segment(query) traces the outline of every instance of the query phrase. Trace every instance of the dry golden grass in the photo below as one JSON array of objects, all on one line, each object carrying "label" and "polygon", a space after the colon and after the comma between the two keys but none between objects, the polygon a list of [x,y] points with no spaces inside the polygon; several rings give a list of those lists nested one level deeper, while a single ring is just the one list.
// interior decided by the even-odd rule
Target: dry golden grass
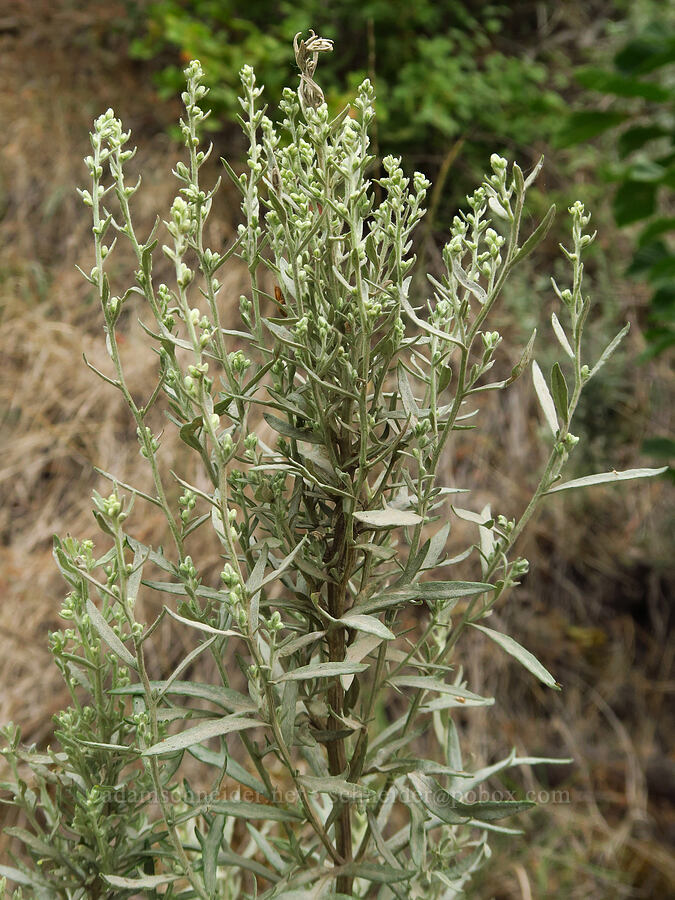
[{"label": "dry golden grass", "polygon": [[[20,722],[26,741],[48,742],[52,716],[68,700],[47,650],[47,632],[58,626],[58,608],[64,588],[50,555],[52,534],[94,535],[89,499],[92,488],[106,489],[94,465],[142,487],[147,477],[129,421],[114,392],[87,369],[81,356],[106,371],[100,311],[75,265],[91,266],[90,225],[74,189],[86,176],[82,162],[92,117],[112,105],[139,142],[138,168],[147,174],[137,207],[139,222],[149,230],[156,209],[168,209],[176,187],[169,173],[178,153],[163,129],[176,118],[177,106],[157,101],[144,71],[126,60],[121,39],[110,37],[108,24],[124,10],[102,5],[32,0],[13,4],[10,17],[0,16],[0,309],[0,719]],[[667,843],[675,834],[672,738],[673,645],[669,641],[668,575],[671,570],[666,484],[640,483],[557,500],[546,505],[520,551],[533,562],[526,585],[495,620],[519,637],[566,686],[561,696],[551,695],[477,637],[464,641],[460,651],[472,689],[497,696],[495,708],[471,711],[462,727],[477,764],[489,762],[513,745],[521,752],[575,757],[571,770],[526,771],[520,782],[527,788],[556,787],[570,791],[571,803],[549,804],[525,822],[526,839],[497,851],[498,859],[472,891],[473,898],[663,898],[675,889],[675,874]],[[481,420],[491,424],[479,443],[458,442],[447,468],[447,483],[476,484],[472,505],[500,496],[500,511],[512,515],[521,509],[541,458],[535,438],[539,426],[528,383],[518,384],[506,398],[495,398]],[[650,409],[650,398],[665,392],[667,372],[664,362],[632,368],[625,378],[619,421],[627,439],[608,442],[614,455],[606,468],[636,465],[643,433],[666,430],[670,424],[663,408]],[[121,325],[129,380],[135,391],[150,391],[155,365],[134,319],[143,312],[136,306]],[[233,197],[225,191],[212,239],[214,247],[227,243],[236,217]],[[159,543],[162,525],[151,511],[135,516],[138,538]],[[153,663],[164,672],[183,648],[166,639]],[[642,314],[626,287],[615,279],[623,314],[634,319]],[[224,296],[231,297],[231,323],[235,326],[241,278],[235,270]],[[168,471],[183,451],[167,442],[161,456]],[[628,358],[641,351],[639,332],[629,338]],[[508,472],[499,464],[505,446],[512,447]]]}]

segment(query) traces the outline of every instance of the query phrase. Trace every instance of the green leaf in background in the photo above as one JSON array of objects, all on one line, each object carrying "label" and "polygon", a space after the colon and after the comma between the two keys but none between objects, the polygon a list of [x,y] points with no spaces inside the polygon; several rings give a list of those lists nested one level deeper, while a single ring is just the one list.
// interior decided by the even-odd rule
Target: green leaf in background
[{"label": "green leaf in background", "polygon": [[621,184],[617,190],[613,200],[613,206],[614,214],[617,225],[622,226],[647,218],[655,212],[658,184],[653,182],[647,182],[627,180]]},{"label": "green leaf in background", "polygon": [[665,102],[673,98],[672,92],[667,88],[656,83],[641,81],[639,79],[613,73],[607,70],[589,67],[578,70],[575,74],[576,80],[583,86],[589,89],[622,97],[637,97],[656,102]]},{"label": "green leaf in background", "polygon": [[656,238],[668,232],[675,232],[675,216],[660,216],[651,221],[641,232],[638,241],[640,247],[648,245]]},{"label": "green leaf in background", "polygon": [[606,131],[616,127],[624,122],[629,117],[624,112],[608,110],[578,110],[565,119],[556,138],[556,147],[565,148],[595,138]]},{"label": "green leaf in background", "polygon": [[614,57],[614,63],[618,70],[624,73],[636,75],[652,72],[675,61],[675,35],[667,28],[661,27],[657,21],[647,27],[641,34],[628,42]]},{"label": "green leaf in background", "polygon": [[668,130],[657,124],[652,124],[648,125],[637,125],[622,131],[618,138],[617,146],[620,157],[624,158],[633,152],[641,148],[650,141],[659,139],[670,134]]}]

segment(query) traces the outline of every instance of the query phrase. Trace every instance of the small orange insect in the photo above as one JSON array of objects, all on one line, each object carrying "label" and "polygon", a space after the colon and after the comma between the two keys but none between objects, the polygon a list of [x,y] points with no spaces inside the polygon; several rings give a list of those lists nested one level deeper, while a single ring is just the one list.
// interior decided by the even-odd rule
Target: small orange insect
[{"label": "small orange insect", "polygon": [[279,286],[275,284],[274,289],[274,293],[275,299],[282,313],[286,316],[286,303],[285,298]]}]

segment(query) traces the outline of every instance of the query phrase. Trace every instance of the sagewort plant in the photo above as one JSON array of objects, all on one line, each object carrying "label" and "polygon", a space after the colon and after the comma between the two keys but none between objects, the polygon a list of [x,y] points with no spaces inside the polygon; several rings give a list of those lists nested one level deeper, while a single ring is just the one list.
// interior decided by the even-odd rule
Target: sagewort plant
[{"label": "sagewort plant", "polygon": [[[100,297],[112,374],[98,373],[125,398],[155,487],[146,493],[113,476],[110,496],[94,495],[94,513],[108,549],[99,557],[91,540],[55,539],[55,558],[70,588],[61,612],[69,627],[51,635],[51,650],[72,696],[72,706],[56,716],[58,749],[22,748],[18,727],[5,727],[5,757],[13,772],[9,801],[23,810],[25,826],[9,829],[26,853],[0,873],[37,898],[147,897],[184,898],[457,897],[488,856],[491,832],[518,833],[501,822],[533,804],[516,800],[468,802],[482,783],[505,768],[543,761],[511,755],[477,772],[464,766],[454,711],[495,702],[471,691],[463,676],[458,641],[466,629],[477,629],[553,690],[555,678],[514,639],[484,623],[528,568],[513,548],[540,501],[560,489],[655,474],[654,469],[613,472],[561,483],[561,471],[577,440],[569,428],[581,391],[620,343],[624,328],[593,366],[584,362],[582,334],[591,301],[582,293],[583,253],[593,239],[582,203],[571,207],[570,287],[553,286],[562,310],[552,323],[563,352],[547,379],[533,359],[534,334],[508,380],[489,381],[501,337],[486,324],[510,272],[545,237],[555,210],[527,237],[520,233],[524,200],[540,166],[527,176],[494,154],[491,173],[453,224],[440,279],[429,276],[432,298],[416,309],[411,294],[411,232],[422,217],[429,183],[419,172],[408,180],[396,158],[384,158],[378,205],[371,185],[368,129],[374,114],[372,85],[364,80],[352,105],[332,120],[314,76],[319,55],[332,43],[314,35],[294,44],[301,80],[298,91],[285,90],[278,130],[259,106],[261,90],[250,67],[242,69],[241,124],[249,143],[247,171],[239,176],[224,163],[240,193],[243,223],[228,250],[207,248],[204,236],[215,193],[200,184],[200,170],[211,151],[199,148],[203,73],[197,60],[188,65],[182,128],[188,158],[174,169],[180,186],[166,222],[143,241],[135,230],[130,204],[138,186],[125,178],[130,136],[111,110],[96,120],[86,163],[92,182],[80,195],[92,213],[96,262],[86,277]],[[454,432],[478,427],[482,395],[505,388],[529,368],[550,435],[550,454],[530,503],[518,519],[452,505],[465,489],[438,483],[439,464]],[[127,386],[115,327],[130,296],[142,296],[143,327],[154,342],[158,360],[157,384],[141,402]],[[201,486],[162,466],[161,437],[148,426],[149,413],[161,405],[202,468]],[[223,328],[222,268],[234,255],[246,263],[251,288],[240,300],[242,331]],[[147,650],[166,628],[183,629],[191,649],[162,681],[150,680]],[[146,545],[133,536],[133,502],[161,510],[168,524],[169,546]],[[116,239],[130,241],[138,263],[130,286],[116,294],[107,272]],[[477,541],[449,560],[444,549],[456,516],[475,524]],[[202,537],[210,529],[218,536],[223,560],[219,581],[209,584]],[[167,602],[150,625],[135,618],[139,590],[160,593]],[[168,286],[153,278],[153,258],[160,240],[176,274]],[[213,684],[186,679],[199,656],[212,657]],[[478,580],[446,580],[460,564]],[[419,628],[408,631],[402,616],[413,605]],[[262,289],[266,269],[275,275],[274,298]],[[187,782],[183,763],[189,758],[200,783]]]}]

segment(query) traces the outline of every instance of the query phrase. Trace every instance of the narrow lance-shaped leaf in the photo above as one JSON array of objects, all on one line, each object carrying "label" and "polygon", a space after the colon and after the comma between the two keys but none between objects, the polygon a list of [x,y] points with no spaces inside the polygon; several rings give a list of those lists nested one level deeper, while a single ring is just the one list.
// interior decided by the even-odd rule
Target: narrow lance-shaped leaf
[{"label": "narrow lance-shaped leaf", "polygon": [[551,317],[551,320],[553,330],[561,346],[570,359],[574,359],[574,352],[569,342],[561,324],[554,311]]},{"label": "narrow lance-shaped leaf", "polygon": [[86,604],[87,611],[92,625],[99,635],[112,651],[127,665],[135,669],[137,668],[137,663],[135,658],[125,646],[105,620],[102,614],[90,599],[87,599]]},{"label": "narrow lance-shaped leaf", "polygon": [[207,836],[200,841],[202,847],[203,871],[205,887],[210,896],[217,896],[217,875],[218,853],[222,843],[225,823],[227,817],[221,813],[214,817]]},{"label": "narrow lance-shaped leaf", "polygon": [[506,652],[518,660],[524,667],[538,678],[544,684],[557,690],[561,687],[543,665],[538,661],[534,655],[509,636],[486,627],[471,622],[473,627],[487,635]]},{"label": "narrow lance-shaped leaf", "polygon": [[408,777],[418,795],[426,807],[441,820],[451,824],[459,824],[472,820],[490,822],[508,817],[530,809],[536,805],[533,801],[480,801],[473,803],[466,803],[457,799],[451,794],[443,790],[433,778],[415,773],[409,773]]},{"label": "narrow lance-shaped leaf", "polygon": [[356,520],[374,529],[383,529],[404,526],[411,526],[422,523],[425,520],[420,515],[414,512],[406,510],[400,510],[390,507],[382,510],[359,511],[353,514]]},{"label": "narrow lance-shaped leaf", "polygon": [[410,418],[414,426],[419,418],[419,409],[416,402],[404,367],[399,363],[397,372],[398,376],[398,380],[399,392],[404,409],[406,413]]},{"label": "narrow lance-shaped leaf", "polygon": [[535,327],[528,342],[522,353],[518,362],[513,368],[510,376],[505,383],[505,387],[516,381],[525,370],[530,363],[532,359],[534,344],[536,339],[537,331]]},{"label": "narrow lance-shaped leaf", "polygon": [[304,431],[288,423],[269,413],[264,413],[264,417],[269,426],[280,434],[303,442],[312,443],[324,443],[321,436],[312,432]]},{"label": "narrow lance-shaped leaf", "polygon": [[536,360],[532,361],[532,368],[533,382],[538,399],[546,420],[554,436],[558,434],[558,424],[555,406],[554,402],[540,368]]},{"label": "narrow lance-shaped leaf", "polygon": [[630,329],[630,323],[627,323],[604,350],[596,364],[593,367],[590,373],[589,378],[594,376],[603,365],[608,361]]},{"label": "narrow lance-shaped leaf", "polygon": [[298,691],[298,681],[290,680],[284,683],[281,708],[278,710],[279,718],[279,724],[284,742],[288,748],[292,748],[294,743],[294,735],[296,712],[296,706]]},{"label": "narrow lance-shaped leaf", "polygon": [[326,663],[318,663],[291,670],[285,673],[275,681],[279,682],[283,682],[291,680],[309,680],[319,678],[327,678],[345,675],[352,675],[364,671],[368,668],[367,664],[344,662],[330,662]]},{"label": "narrow lance-shaped leaf", "polygon": [[245,587],[247,593],[250,598],[249,613],[251,631],[256,631],[258,624],[261,586],[263,582],[268,553],[268,548],[265,546],[258,558]]},{"label": "narrow lance-shaped leaf", "polygon": [[156,756],[181,750],[214,737],[255,727],[260,726],[264,723],[254,719],[246,719],[239,715],[232,715],[217,719],[209,720],[199,725],[167,738],[143,751],[143,756]]},{"label": "narrow lance-shaped leaf", "polygon": [[211,804],[211,809],[215,812],[242,819],[256,819],[266,821],[293,822],[302,819],[301,815],[294,810],[268,804],[232,800],[230,801],[217,801]]},{"label": "narrow lance-shaped leaf", "polygon": [[646,478],[655,477],[662,474],[668,470],[668,466],[658,468],[639,468],[621,471],[614,471],[591,475],[572,480],[562,484],[557,484],[545,493],[550,494],[565,490],[590,486],[599,484],[610,483],[641,478]]},{"label": "narrow lance-shaped leaf", "polygon": [[[187,681],[174,681],[170,683],[166,681],[153,681],[149,682],[151,689],[161,695],[166,694],[197,698],[211,702],[231,712],[241,713],[254,711],[256,707],[251,698],[232,689],[217,685]],[[144,696],[144,686],[139,683],[132,685],[110,688],[108,693],[121,695]]]},{"label": "narrow lance-shaped leaf", "polygon": [[549,209],[540,224],[525,242],[515,255],[511,263],[513,265],[519,262],[531,253],[544,239],[549,231],[555,217],[556,211],[556,207],[554,203]]},{"label": "narrow lance-shaped leaf", "polygon": [[429,601],[457,599],[476,595],[494,590],[494,585],[488,583],[472,582],[424,582],[405,589],[405,594],[409,594],[411,598],[421,599]]},{"label": "narrow lance-shaped leaf", "polygon": [[551,388],[552,394],[557,411],[564,424],[567,425],[569,417],[568,412],[569,398],[567,384],[559,364],[557,362],[552,366],[551,377]]},{"label": "narrow lance-shaped leaf", "polygon": [[297,780],[302,785],[311,793],[327,794],[342,800],[361,800],[373,798],[374,792],[362,785],[356,784],[337,777],[328,776],[324,777],[304,776],[299,776]]},{"label": "narrow lance-shaped leaf", "polygon": [[349,614],[339,619],[338,623],[343,625],[348,628],[377,636],[385,640],[392,640],[396,637],[391,630],[382,622],[374,616],[356,614],[352,615]]},{"label": "narrow lance-shaped leaf", "polygon": [[136,892],[144,889],[149,890],[153,890],[158,887],[178,880],[182,876],[168,873],[157,875],[146,875],[135,878],[116,876],[111,874],[101,873],[101,877],[113,887]]}]

